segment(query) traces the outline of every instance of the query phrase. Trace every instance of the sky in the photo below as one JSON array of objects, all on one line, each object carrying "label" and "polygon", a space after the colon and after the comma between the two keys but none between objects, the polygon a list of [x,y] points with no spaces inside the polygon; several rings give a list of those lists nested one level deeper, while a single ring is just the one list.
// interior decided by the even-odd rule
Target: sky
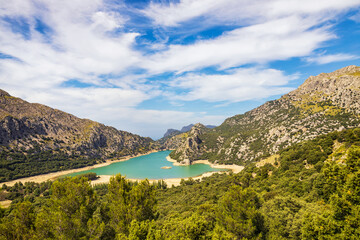
[{"label": "sky", "polygon": [[191,123],[219,125],[227,118],[250,110],[270,100],[276,99],[298,87],[310,76],[332,71],[350,65],[360,65],[360,0],[176,0],[142,0],[0,0],[0,88],[27,101],[39,103],[68,112],[82,118],[88,118],[116,128],[156,139],[161,137],[168,128],[180,128]]}]

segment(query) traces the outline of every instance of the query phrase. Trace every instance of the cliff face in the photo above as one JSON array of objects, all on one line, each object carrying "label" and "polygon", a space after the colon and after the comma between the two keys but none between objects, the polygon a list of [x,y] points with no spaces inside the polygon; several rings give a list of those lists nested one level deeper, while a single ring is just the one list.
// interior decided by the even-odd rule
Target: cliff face
[{"label": "cliff face", "polygon": [[331,73],[310,77],[296,90],[285,95],[277,100],[268,102],[257,108],[243,114],[226,119],[222,125],[211,130],[198,135],[199,143],[196,150],[181,144],[170,156],[179,161],[202,159],[208,159],[212,161],[241,164],[247,161],[253,161],[282,149],[294,143],[313,138],[321,134],[350,127],[359,126],[360,120],[359,116],[360,110],[360,67],[350,66]]},{"label": "cliff face", "polygon": [[169,144],[177,145],[177,149],[172,153],[182,164],[191,164],[191,161],[200,157],[200,154],[201,150],[200,145],[202,142],[200,136],[209,130],[207,127],[199,123],[197,123],[187,132],[180,135],[178,135],[169,140],[164,144],[171,145]]},{"label": "cliff face", "polygon": [[95,158],[103,158],[127,155],[147,151],[154,147],[154,142],[149,138],[145,138],[123,131],[86,119],[81,119],[67,113],[39,104],[29,103],[23,100],[9,95],[6,91],[0,90],[0,146],[19,151],[26,151],[33,148],[35,145],[42,150],[62,150],[69,154],[75,154]]}]

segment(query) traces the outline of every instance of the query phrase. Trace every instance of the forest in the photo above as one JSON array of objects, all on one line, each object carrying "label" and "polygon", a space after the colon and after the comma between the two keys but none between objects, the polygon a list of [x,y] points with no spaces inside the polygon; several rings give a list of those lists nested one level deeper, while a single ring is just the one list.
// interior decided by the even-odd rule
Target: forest
[{"label": "forest", "polygon": [[200,182],[192,179],[182,181],[179,187],[168,186],[162,181],[152,184],[147,180],[136,182],[130,182],[120,175],[111,178],[110,183],[92,186],[88,178],[95,178],[93,174],[86,176],[59,179],[53,182],[48,181],[40,184],[30,182],[17,184],[11,187],[3,185],[0,192],[0,200],[7,199],[13,200],[11,206],[5,209],[0,209],[0,239],[227,239],[360,239],[360,129],[355,128],[320,136],[312,140],[299,143],[280,151],[272,157],[272,161],[266,161],[262,164],[249,163],[242,172],[235,174],[216,174],[204,179]]}]

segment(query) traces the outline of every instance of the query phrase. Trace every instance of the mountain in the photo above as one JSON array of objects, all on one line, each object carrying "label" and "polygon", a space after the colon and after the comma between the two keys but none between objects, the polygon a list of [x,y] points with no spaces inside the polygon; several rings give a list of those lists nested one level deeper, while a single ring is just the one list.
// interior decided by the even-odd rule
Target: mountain
[{"label": "mountain", "polygon": [[195,125],[193,124],[189,124],[189,125],[182,127],[180,131],[182,132],[186,132],[191,130],[191,128]]},{"label": "mountain", "polygon": [[178,161],[189,162],[199,159],[207,159],[218,162],[242,164],[247,161],[255,161],[270,155],[295,143],[305,140],[312,139],[319,135],[346,128],[359,126],[360,120],[360,67],[354,66],[349,66],[331,73],[323,73],[317,76],[311,76],[297,89],[276,100],[267,102],[259,107],[245,113],[228,118],[220,126],[208,131],[200,131],[193,127],[188,136],[184,137],[176,150],[172,152],[170,156]]},{"label": "mountain", "polygon": [[144,153],[156,147],[155,143],[151,138],[146,138],[110,127],[104,125],[97,122],[86,119],[81,119],[70,114],[36,103],[29,103],[19,98],[14,97],[2,90],[0,90],[0,170],[0,180],[6,180],[64,169],[80,167],[93,164],[107,158],[120,157],[140,153]]},{"label": "mountain", "polygon": [[182,133],[183,132],[175,129],[168,129],[164,135],[163,138],[174,136]]}]

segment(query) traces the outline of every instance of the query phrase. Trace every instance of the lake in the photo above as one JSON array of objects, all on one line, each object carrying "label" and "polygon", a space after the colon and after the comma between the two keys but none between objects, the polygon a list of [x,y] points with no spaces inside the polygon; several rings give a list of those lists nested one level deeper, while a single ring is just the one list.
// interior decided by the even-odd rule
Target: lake
[{"label": "lake", "polygon": [[[120,173],[128,178],[139,179],[155,179],[178,178],[185,178],[198,176],[204,173],[209,172],[224,171],[224,169],[219,169],[213,168],[206,164],[196,164],[188,166],[173,166],[173,163],[166,160],[166,158],[170,153],[172,151],[161,151],[137,157],[132,158],[128,161],[112,163],[112,164],[106,166],[80,172],[73,173],[66,176],[73,176],[80,175],[85,173],[94,172],[98,175],[115,175]],[[161,169],[161,167],[165,167],[167,166],[172,168],[170,169]]]}]

